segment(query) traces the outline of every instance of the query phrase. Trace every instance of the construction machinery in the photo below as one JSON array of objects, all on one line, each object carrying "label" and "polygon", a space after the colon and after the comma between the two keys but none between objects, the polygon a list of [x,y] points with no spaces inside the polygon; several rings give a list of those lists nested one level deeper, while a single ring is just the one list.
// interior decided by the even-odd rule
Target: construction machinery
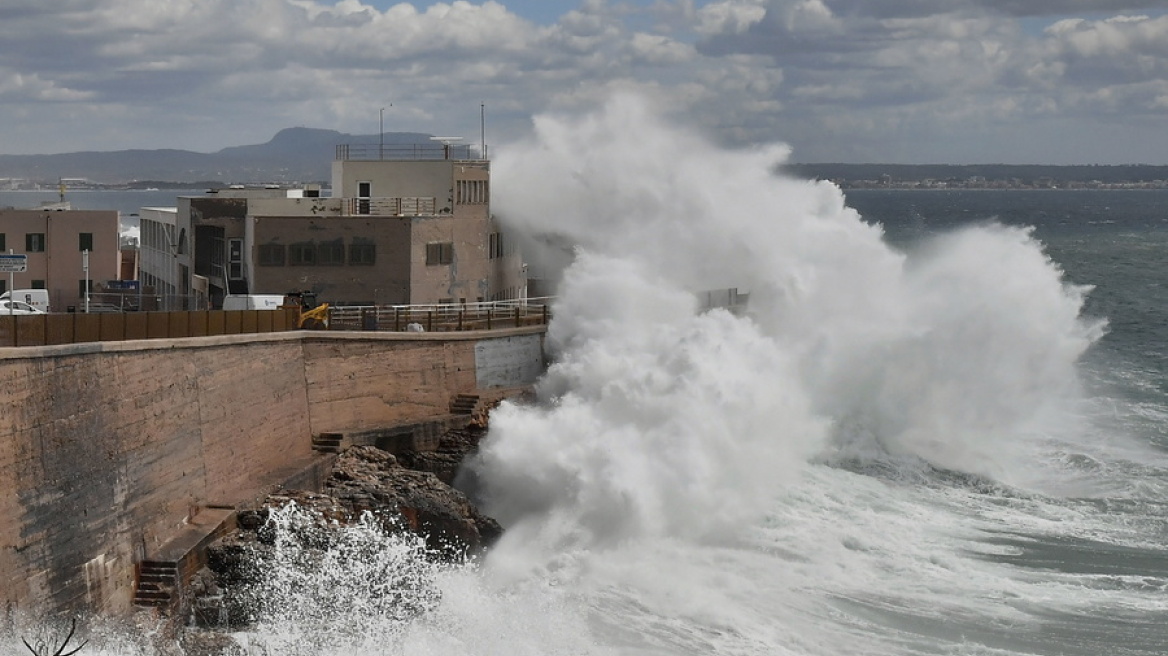
[{"label": "construction machinery", "polygon": [[314,330],[327,330],[329,323],[329,305],[325,303],[317,305],[315,292],[309,291],[298,291],[285,294],[280,309],[296,309],[299,313],[297,325],[299,329]]}]

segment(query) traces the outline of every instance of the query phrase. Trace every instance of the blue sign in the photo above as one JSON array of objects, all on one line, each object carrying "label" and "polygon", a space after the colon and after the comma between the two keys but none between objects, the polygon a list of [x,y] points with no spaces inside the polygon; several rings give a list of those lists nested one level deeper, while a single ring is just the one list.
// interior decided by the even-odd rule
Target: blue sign
[{"label": "blue sign", "polygon": [[0,254],[0,273],[14,273],[27,271],[27,254]]}]

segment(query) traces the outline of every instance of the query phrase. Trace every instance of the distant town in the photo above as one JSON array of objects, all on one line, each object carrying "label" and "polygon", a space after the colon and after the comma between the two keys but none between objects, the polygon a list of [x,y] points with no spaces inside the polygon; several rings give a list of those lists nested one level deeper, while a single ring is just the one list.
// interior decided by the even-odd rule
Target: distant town
[{"label": "distant town", "polygon": [[906,165],[884,164],[792,164],[783,168],[788,173],[802,177],[829,180],[846,189],[901,189],[905,190],[952,189],[1016,189],[1021,190],[1044,189],[1077,189],[1122,190],[1168,189],[1168,166],[1136,165],[1109,166],[979,165]]}]

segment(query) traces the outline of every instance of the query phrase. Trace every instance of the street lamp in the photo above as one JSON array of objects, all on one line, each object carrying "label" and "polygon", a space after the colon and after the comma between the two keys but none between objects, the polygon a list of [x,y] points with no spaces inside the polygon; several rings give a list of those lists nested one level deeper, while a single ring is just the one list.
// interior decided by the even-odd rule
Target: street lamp
[{"label": "street lamp", "polygon": [[[386,107],[381,107],[379,113],[379,160],[383,159],[384,139],[383,118]],[[392,102],[387,106],[392,107]]]}]

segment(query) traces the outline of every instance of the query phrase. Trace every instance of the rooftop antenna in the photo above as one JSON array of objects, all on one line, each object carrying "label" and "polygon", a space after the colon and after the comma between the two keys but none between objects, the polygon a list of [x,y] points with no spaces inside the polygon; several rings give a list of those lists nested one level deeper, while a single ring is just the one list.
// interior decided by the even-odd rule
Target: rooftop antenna
[{"label": "rooftop antenna", "polygon": [[461,141],[464,137],[450,136],[431,136],[429,140],[442,142],[444,149],[444,159],[450,160],[451,147],[454,142]]},{"label": "rooftop antenna", "polygon": [[480,103],[480,158],[486,160],[487,158],[485,140],[485,103]]}]

